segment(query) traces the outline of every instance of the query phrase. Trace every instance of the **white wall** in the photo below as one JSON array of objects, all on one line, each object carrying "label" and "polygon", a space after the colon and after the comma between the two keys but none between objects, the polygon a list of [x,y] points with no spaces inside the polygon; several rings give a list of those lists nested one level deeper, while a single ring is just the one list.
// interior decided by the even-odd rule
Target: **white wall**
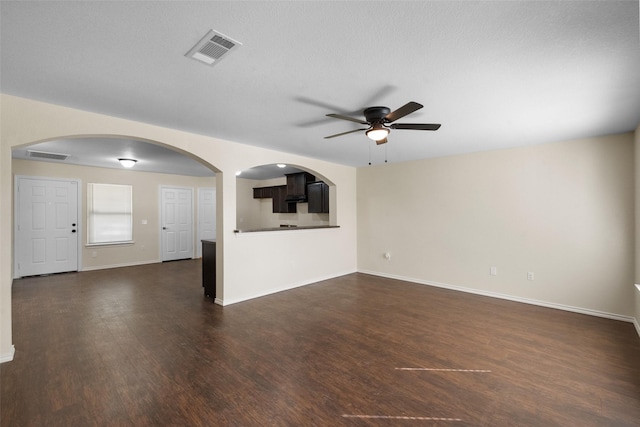
[{"label": "white wall", "polygon": [[[12,352],[11,317],[12,253],[12,181],[11,148],[60,137],[81,136],[121,135],[161,144],[199,158],[209,163],[216,172],[218,285],[217,294],[220,303],[226,304],[356,271],[356,233],[355,194],[356,172],[354,168],[280,152],[254,147],[166,128],[1,94],[2,125],[0,134],[0,360],[10,359]],[[250,233],[240,236],[233,233],[236,226],[236,171],[279,162],[309,168],[328,178],[336,185],[335,222],[340,228],[327,230]]]},{"label": "white wall", "polygon": [[[621,316],[629,320],[634,314],[634,220],[633,133],[620,135],[402,163],[360,168],[358,172],[358,266],[360,271],[449,287],[458,287],[475,292],[540,303],[614,317]],[[497,276],[490,276],[490,266],[497,267]],[[391,261],[384,260],[383,252],[391,252]],[[527,272],[534,272],[534,281],[527,280]]]}]

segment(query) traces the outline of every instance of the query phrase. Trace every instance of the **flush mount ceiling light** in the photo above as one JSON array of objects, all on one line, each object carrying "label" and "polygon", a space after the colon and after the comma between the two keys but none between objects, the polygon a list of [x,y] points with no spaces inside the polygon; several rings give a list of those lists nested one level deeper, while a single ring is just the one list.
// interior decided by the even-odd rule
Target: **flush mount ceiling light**
[{"label": "flush mount ceiling light", "polygon": [[134,159],[124,158],[119,158],[118,160],[122,166],[126,168],[130,168],[134,166],[137,162],[138,161]]},{"label": "flush mount ceiling light", "polygon": [[385,139],[389,133],[389,129],[382,125],[382,124],[377,123],[372,126],[372,128],[366,131],[366,136],[375,141],[379,141]]}]

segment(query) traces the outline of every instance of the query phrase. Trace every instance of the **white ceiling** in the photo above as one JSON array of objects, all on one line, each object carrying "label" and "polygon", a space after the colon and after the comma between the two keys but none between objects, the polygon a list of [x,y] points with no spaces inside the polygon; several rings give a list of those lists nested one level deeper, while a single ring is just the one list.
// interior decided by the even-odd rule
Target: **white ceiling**
[{"label": "white ceiling", "polygon": [[[354,166],[400,161],[634,131],[640,120],[640,48],[638,1],[411,1],[407,2],[329,1],[228,1],[118,2],[1,1],[1,92],[43,101]],[[383,105],[395,109],[412,100],[423,104],[425,108],[397,122],[442,123],[438,132],[393,130],[386,145],[377,146],[361,132],[331,139],[322,137],[362,127],[356,123],[324,117],[328,113],[358,115],[366,106]],[[184,56],[212,28],[243,44],[212,68]]]}]

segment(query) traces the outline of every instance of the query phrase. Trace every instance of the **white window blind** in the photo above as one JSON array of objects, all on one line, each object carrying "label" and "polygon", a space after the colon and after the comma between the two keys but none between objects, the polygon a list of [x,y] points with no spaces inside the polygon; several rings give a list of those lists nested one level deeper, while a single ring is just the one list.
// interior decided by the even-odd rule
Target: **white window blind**
[{"label": "white window blind", "polygon": [[88,183],[87,199],[88,213],[87,217],[88,227],[88,244],[104,244],[130,242],[133,240],[132,233],[132,185],[127,185]]}]

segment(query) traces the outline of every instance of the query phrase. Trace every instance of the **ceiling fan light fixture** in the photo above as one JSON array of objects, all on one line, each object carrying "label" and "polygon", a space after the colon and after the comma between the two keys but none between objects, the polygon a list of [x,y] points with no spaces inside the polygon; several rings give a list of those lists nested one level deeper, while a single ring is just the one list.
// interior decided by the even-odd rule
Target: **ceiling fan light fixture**
[{"label": "ceiling fan light fixture", "polygon": [[126,168],[130,168],[134,166],[137,162],[138,161],[134,159],[124,158],[119,158],[118,160],[122,166]]},{"label": "ceiling fan light fixture", "polygon": [[366,136],[375,141],[379,141],[384,139],[388,136],[389,132],[389,129],[380,124],[376,124],[370,129],[366,131]]}]

